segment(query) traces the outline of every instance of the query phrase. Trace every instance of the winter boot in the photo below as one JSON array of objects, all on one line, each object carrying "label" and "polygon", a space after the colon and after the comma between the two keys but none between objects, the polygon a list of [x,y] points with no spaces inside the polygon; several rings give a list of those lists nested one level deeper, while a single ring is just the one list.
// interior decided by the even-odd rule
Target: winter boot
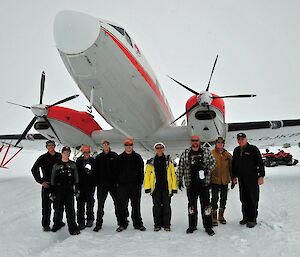
[{"label": "winter boot", "polygon": [[86,228],[84,227],[86,227],[84,223],[80,223],[78,224],[79,230],[82,230]]},{"label": "winter boot", "polygon": [[219,211],[218,219],[221,224],[226,224],[227,222],[224,217],[224,211],[225,209],[220,208]]},{"label": "winter boot", "polygon": [[102,228],[102,224],[97,224],[93,230],[95,232],[100,232],[98,231]]},{"label": "winter boot", "polygon": [[212,225],[214,226],[218,226],[217,214],[217,210],[212,210]]},{"label": "winter boot", "polygon": [[157,232],[161,230],[161,226],[155,225],[154,227],[154,231]]},{"label": "winter boot", "polygon": [[92,220],[87,220],[86,225],[84,226],[88,227],[92,227],[93,226],[93,222],[95,221]]},{"label": "winter boot", "polygon": [[206,228],[205,231],[209,236],[211,236],[215,235],[215,232],[210,228]]},{"label": "winter boot", "polygon": [[244,218],[238,222],[240,223],[238,224],[242,225],[246,225],[247,224],[247,220]]}]

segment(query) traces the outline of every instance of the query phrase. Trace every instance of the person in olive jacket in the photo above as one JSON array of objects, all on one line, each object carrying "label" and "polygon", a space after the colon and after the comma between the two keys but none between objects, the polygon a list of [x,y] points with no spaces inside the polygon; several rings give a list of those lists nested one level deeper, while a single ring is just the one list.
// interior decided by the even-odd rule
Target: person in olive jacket
[{"label": "person in olive jacket", "polygon": [[[218,220],[222,224],[226,224],[226,221],[224,217],[224,213],[226,206],[228,187],[231,178],[232,164],[232,156],[224,147],[225,141],[223,137],[217,137],[215,148],[211,152],[216,161],[216,165],[215,169],[211,172],[211,183],[212,195],[211,199],[212,213],[212,218],[213,226],[218,226]],[[218,208],[219,194],[220,196],[219,216],[217,214]]]},{"label": "person in olive jacket", "polygon": [[239,146],[234,149],[232,163],[232,175],[233,177],[232,182],[236,185],[238,177],[240,196],[240,200],[242,204],[242,210],[243,218],[240,222],[241,226],[247,224],[247,228],[253,228],[257,223],[258,210],[259,194],[259,185],[262,185],[264,182],[265,171],[263,161],[259,149],[255,146],[248,143],[246,135],[243,133],[237,133],[237,139]]},{"label": "person in olive jacket", "polygon": [[171,230],[171,198],[175,192],[177,194],[177,177],[176,177],[174,165],[169,155],[166,156],[164,153],[165,145],[161,142],[154,145],[156,155],[152,158],[147,161],[145,173],[144,183],[145,193],[149,193],[152,195],[153,205],[154,231],[160,231],[162,226],[166,232]]},{"label": "person in olive jacket", "polygon": [[134,228],[141,231],[147,230],[143,225],[140,208],[141,194],[141,187],[143,183],[144,177],[144,163],[142,158],[140,154],[136,153],[133,149],[133,139],[128,138],[124,140],[124,152],[119,155],[118,160],[118,174],[117,178],[118,188],[118,196],[120,203],[120,224],[116,231],[120,232],[127,228],[128,224],[127,218],[128,214],[128,207],[129,199],[131,202],[131,208],[132,206],[131,216],[133,223]]}]

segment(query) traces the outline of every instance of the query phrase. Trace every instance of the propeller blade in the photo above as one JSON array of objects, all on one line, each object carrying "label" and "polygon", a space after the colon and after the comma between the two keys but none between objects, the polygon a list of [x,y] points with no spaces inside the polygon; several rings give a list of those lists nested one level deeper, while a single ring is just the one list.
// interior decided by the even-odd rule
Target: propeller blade
[{"label": "propeller blade", "polygon": [[170,123],[170,125],[174,123],[185,115],[189,112],[193,110],[193,109],[199,105],[198,102],[196,103],[190,108],[176,119]]},{"label": "propeller blade", "polygon": [[46,109],[48,109],[59,104],[66,102],[78,97],[80,95],[77,94],[72,96],[71,96],[57,102],[51,105],[47,106],[46,105]]},{"label": "propeller blade", "polygon": [[211,115],[211,110],[208,104],[207,107],[207,108],[211,117],[211,118],[213,121],[215,127],[219,137],[220,135],[218,128],[214,119],[213,118],[212,113]]},{"label": "propeller blade", "polygon": [[7,101],[7,103],[11,104],[22,107],[27,109],[31,109],[29,108],[31,107],[23,105],[11,102]]},{"label": "propeller blade", "polygon": [[23,139],[24,139],[30,129],[31,129],[35,122],[37,118],[38,117],[34,117],[24,131],[21,136],[18,140],[16,144],[15,143],[15,148],[22,140]]},{"label": "propeller blade", "polygon": [[244,94],[242,95],[235,95],[219,96],[214,96],[210,97],[213,99],[222,98],[243,98],[256,97],[256,95],[250,94]]},{"label": "propeller blade", "polygon": [[206,91],[209,91],[209,88],[212,76],[217,62],[218,56],[219,55],[217,55],[212,69],[209,81],[207,86]]},{"label": "propeller blade", "polygon": [[192,89],[186,86],[180,82],[171,77],[167,75],[168,77],[183,87],[189,91],[196,95],[199,95],[199,93]]},{"label": "propeller blade", "polygon": [[46,116],[43,116],[43,117],[53,132],[60,143],[62,144],[62,143],[56,132],[50,122]]},{"label": "propeller blade", "polygon": [[45,72],[43,71],[41,76],[40,91],[40,104],[42,104],[43,97],[45,85]]}]

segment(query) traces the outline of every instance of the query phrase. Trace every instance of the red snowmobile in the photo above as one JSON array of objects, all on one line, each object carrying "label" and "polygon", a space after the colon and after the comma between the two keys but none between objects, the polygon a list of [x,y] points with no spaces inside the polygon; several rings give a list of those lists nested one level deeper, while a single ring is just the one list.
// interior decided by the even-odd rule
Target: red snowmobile
[{"label": "red snowmobile", "polygon": [[266,148],[266,153],[263,153],[262,156],[264,163],[265,166],[268,167],[274,167],[280,165],[284,165],[289,166],[296,165],[298,162],[298,160],[293,158],[291,154],[286,152],[283,151],[285,150],[279,150],[279,152],[275,154],[276,153],[269,152],[268,148],[267,150]]}]

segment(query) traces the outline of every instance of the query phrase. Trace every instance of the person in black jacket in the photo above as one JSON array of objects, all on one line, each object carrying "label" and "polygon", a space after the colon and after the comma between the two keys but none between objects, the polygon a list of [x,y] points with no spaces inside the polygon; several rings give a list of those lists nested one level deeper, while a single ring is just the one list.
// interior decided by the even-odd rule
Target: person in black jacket
[{"label": "person in black jacket", "polygon": [[239,146],[234,149],[232,163],[232,172],[233,178],[232,180],[233,184],[237,184],[237,179],[238,177],[240,196],[240,200],[242,204],[242,210],[243,218],[240,222],[241,226],[247,224],[247,228],[253,228],[257,223],[258,210],[259,194],[259,185],[262,185],[264,183],[264,179],[265,173],[263,161],[259,149],[255,146],[248,143],[246,135],[243,133],[238,133],[237,138]]},{"label": "person in black jacket", "polygon": [[117,166],[116,161],[117,163],[118,154],[110,150],[110,144],[108,140],[102,141],[102,146],[103,150],[100,154],[96,156],[95,161],[97,192],[98,207],[96,225],[93,231],[98,232],[102,227],[104,212],[104,205],[107,198],[108,193],[110,194],[114,203],[116,217],[119,225],[119,207],[117,195]]},{"label": "person in black jacket", "polygon": [[[46,143],[47,152],[39,157],[34,164],[31,170],[34,178],[37,183],[41,184],[42,211],[42,225],[45,232],[50,230],[51,203],[53,203],[49,197],[50,191],[50,182],[51,178],[52,168],[55,163],[61,159],[61,154],[55,151],[55,142],[49,139]],[[61,220],[61,225],[65,224]],[[42,171],[42,177],[40,172],[40,171]]]},{"label": "person in black jacket", "polygon": [[80,234],[80,230],[79,230],[75,220],[74,197],[74,193],[78,198],[79,194],[77,187],[74,191],[74,189],[78,183],[78,173],[76,163],[70,160],[69,158],[71,151],[70,147],[66,146],[62,148],[62,159],[57,163],[55,163],[52,169],[51,182],[51,187],[53,188],[53,192],[50,197],[54,200],[54,224],[51,231],[56,232],[61,228],[60,221],[63,214],[64,208],[65,208],[68,226],[69,232],[72,235],[76,235]]},{"label": "person in black jacket", "polygon": [[[94,220],[94,205],[95,201],[94,197],[95,189],[95,180],[96,176],[95,169],[95,162],[94,158],[90,156],[91,151],[91,147],[86,145],[82,145],[81,150],[83,155],[77,159],[76,163],[78,172],[79,179],[78,188],[80,193],[77,199],[77,221],[80,231],[86,227],[92,227]],[[86,220],[85,217],[85,208],[86,210]]]},{"label": "person in black jacket", "polygon": [[141,192],[141,187],[143,183],[144,177],[144,163],[142,157],[137,153],[133,149],[133,140],[127,137],[124,142],[125,151],[119,155],[118,162],[118,195],[120,202],[120,222],[119,226],[116,231],[120,232],[126,229],[128,225],[127,217],[128,215],[128,204],[130,198],[132,210],[131,216],[133,223],[134,228],[143,231],[147,229],[143,225],[140,208]]}]

